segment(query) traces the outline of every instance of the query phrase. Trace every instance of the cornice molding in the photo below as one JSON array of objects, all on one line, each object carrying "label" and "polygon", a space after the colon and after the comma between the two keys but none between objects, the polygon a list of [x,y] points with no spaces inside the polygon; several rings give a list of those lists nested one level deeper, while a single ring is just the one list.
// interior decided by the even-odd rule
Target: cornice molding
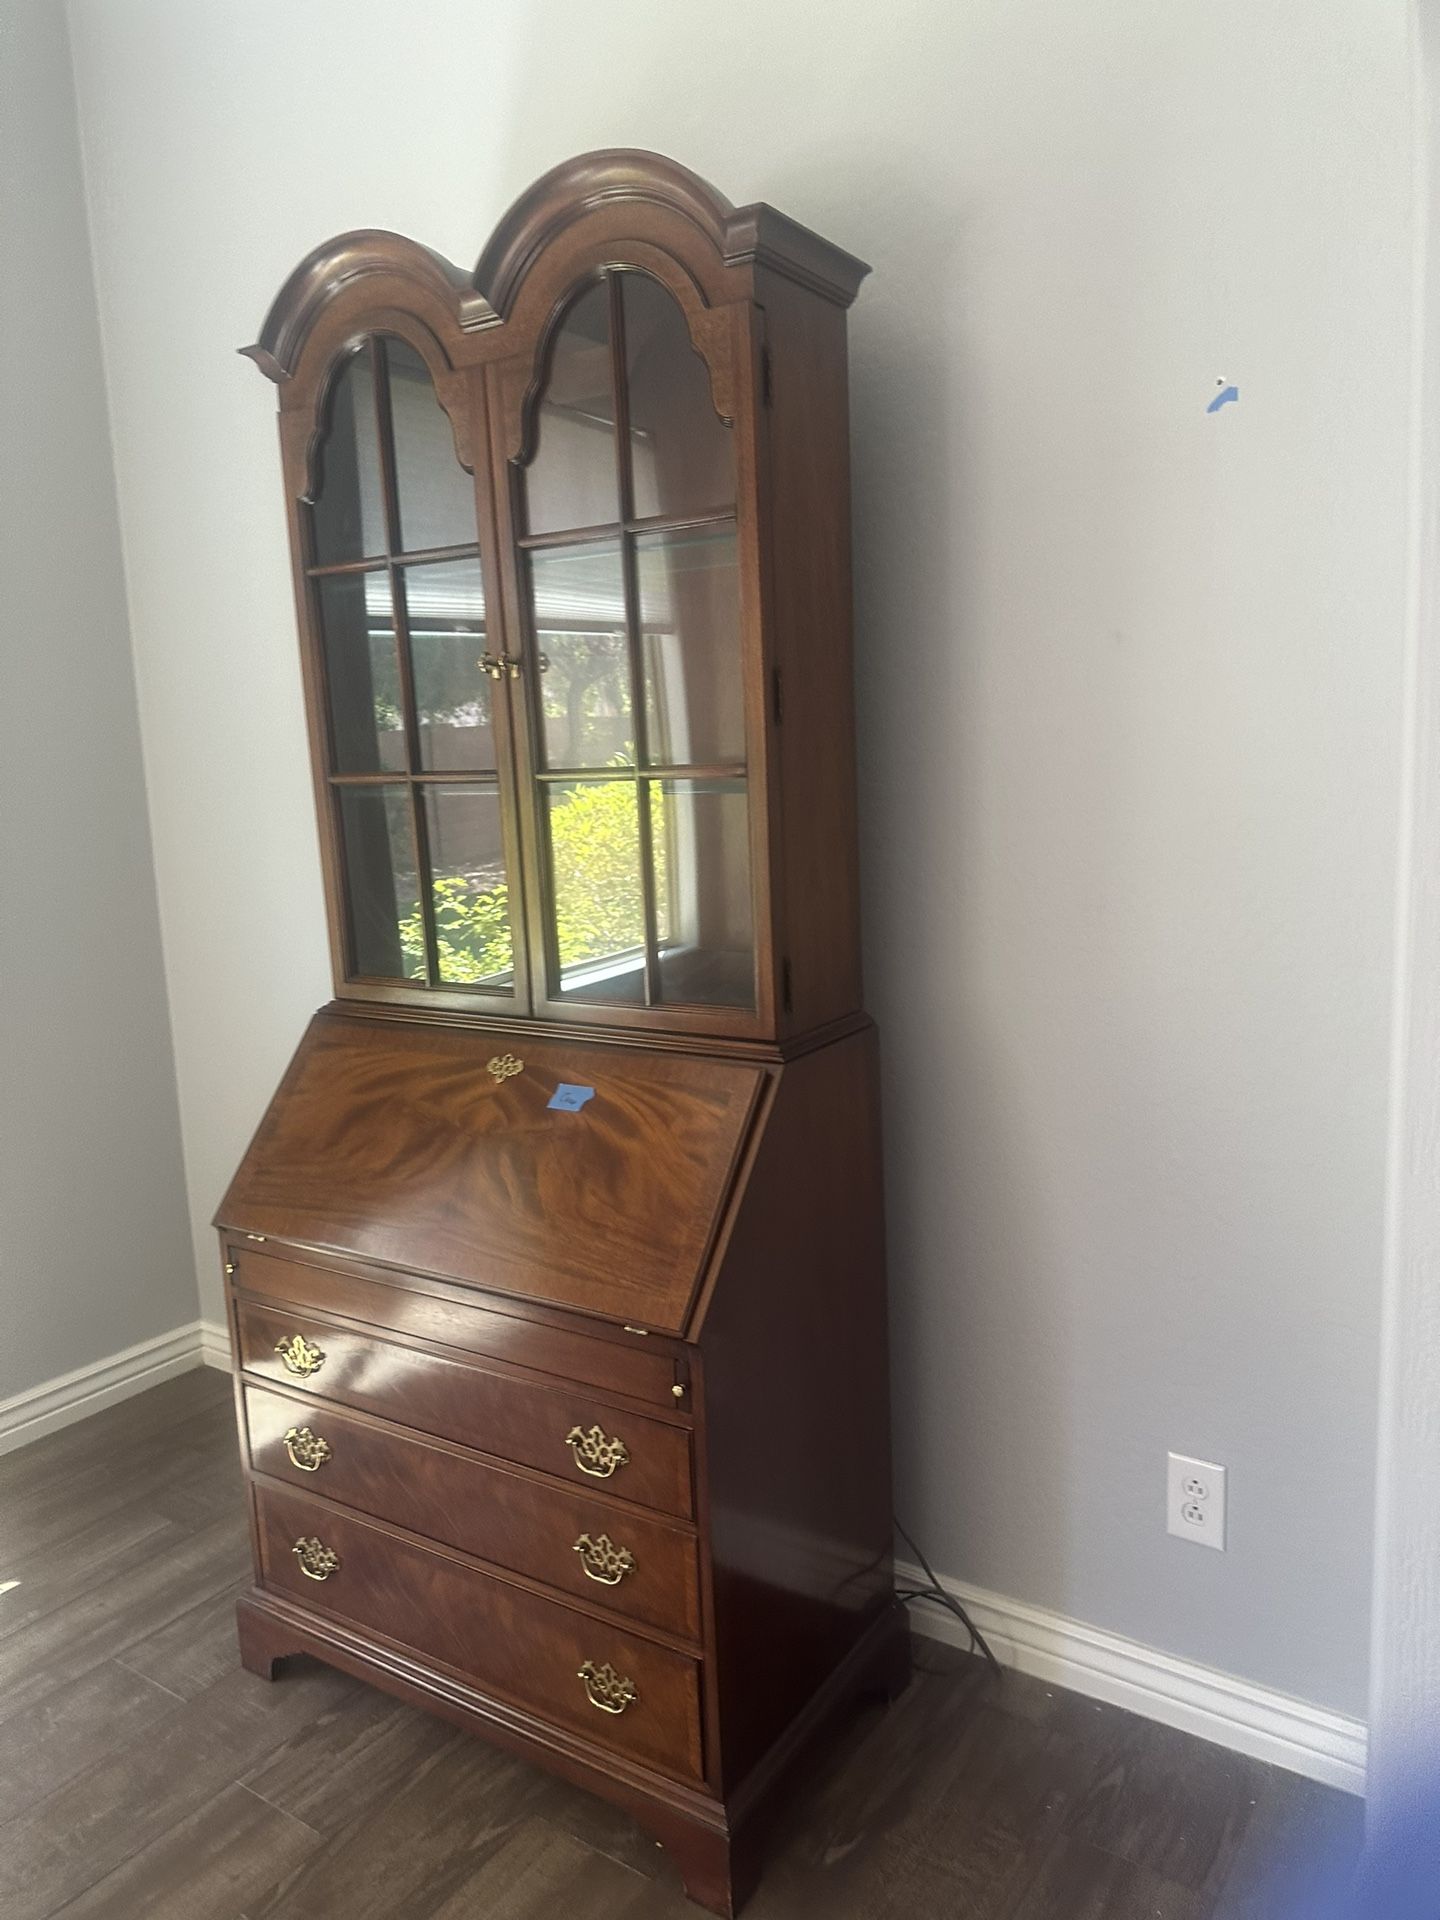
[{"label": "cornice molding", "polygon": [[738,209],[707,181],[674,161],[646,150],[602,149],[570,159],[553,168],[524,192],[504,215],[477,260],[472,282],[502,316],[511,310],[523,280],[539,255],[564,229],[596,209],[630,200],[664,208],[692,224],[729,267],[760,263],[845,306],[851,304],[869,266],[762,202]]},{"label": "cornice molding", "polygon": [[500,316],[475,288],[468,274],[440,254],[398,234],[382,230],[358,230],[339,235],[315,248],[290,274],[272,304],[255,343],[239,350],[275,382],[282,382],[292,375],[311,328],[333,299],[356,281],[370,276],[396,274],[430,293],[454,313],[457,325],[466,332],[497,324]]}]

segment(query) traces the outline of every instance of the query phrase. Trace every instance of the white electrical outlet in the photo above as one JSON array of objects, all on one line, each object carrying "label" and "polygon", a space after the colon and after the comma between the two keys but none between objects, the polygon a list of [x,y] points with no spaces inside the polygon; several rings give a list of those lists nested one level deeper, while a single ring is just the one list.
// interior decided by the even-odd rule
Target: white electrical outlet
[{"label": "white electrical outlet", "polygon": [[1171,1452],[1167,1457],[1167,1527],[1170,1534],[1222,1552],[1225,1548],[1225,1518],[1226,1470],[1223,1466]]}]

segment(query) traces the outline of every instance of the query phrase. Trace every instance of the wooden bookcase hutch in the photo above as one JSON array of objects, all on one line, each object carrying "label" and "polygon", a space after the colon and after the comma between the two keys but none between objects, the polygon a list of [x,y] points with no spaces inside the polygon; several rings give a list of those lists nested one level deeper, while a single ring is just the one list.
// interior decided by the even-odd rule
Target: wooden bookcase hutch
[{"label": "wooden bookcase hutch", "polygon": [[260,1674],[305,1651],[447,1716],[622,1804],[674,1853],[691,1897],[728,1915],[755,1879],[759,1833],[783,1772],[857,1693],[903,1684],[909,1644],[892,1585],[887,1362],[875,1032],[860,1003],[853,750],[845,316],[865,267],[764,204],[737,210],[687,170],[651,154],[607,150],[544,176],[502,220],[472,275],[389,232],[352,232],[315,250],[283,287],[250,354],[276,384],[336,998],[314,1017],[219,1210],[255,1552],[255,1583],[239,1605],[243,1660]]}]

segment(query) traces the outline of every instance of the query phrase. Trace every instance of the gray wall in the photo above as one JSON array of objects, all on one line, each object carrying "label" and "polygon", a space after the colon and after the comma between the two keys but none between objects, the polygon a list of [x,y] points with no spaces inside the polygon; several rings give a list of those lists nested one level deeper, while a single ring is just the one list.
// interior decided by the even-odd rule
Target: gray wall
[{"label": "gray wall", "polygon": [[0,1387],[0,1400],[195,1319],[197,1295],[186,1230],[182,1155],[70,61],[63,9],[44,0],[0,0],[0,641],[3,645],[3,741],[0,745]]},{"label": "gray wall", "polygon": [[[1364,1711],[1404,582],[1409,280],[1409,101],[1405,10],[1364,0],[1091,0],[734,0],[719,12],[666,0],[423,0],[256,0],[244,9],[177,0],[72,0],[197,1258],[211,1312],[219,1303],[209,1215],[328,975],[270,390],[236,355],[292,264],[321,238],[354,225],[394,226],[468,263],[509,199],[550,163],[594,144],[657,146],[742,200],[766,197],[875,263],[853,316],[857,564],[869,993],[885,1033],[900,1509],[944,1571],[1346,1712]],[[1162,1514],[1167,1446],[1230,1466],[1231,1549],[1222,1557],[1167,1539]],[[1240,386],[1240,405],[1205,413],[1222,377]]]}]

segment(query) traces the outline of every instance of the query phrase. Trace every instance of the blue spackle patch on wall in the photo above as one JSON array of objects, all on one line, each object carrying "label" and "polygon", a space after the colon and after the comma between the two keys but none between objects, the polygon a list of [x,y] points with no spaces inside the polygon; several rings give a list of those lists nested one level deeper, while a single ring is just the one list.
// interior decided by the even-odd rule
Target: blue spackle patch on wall
[{"label": "blue spackle patch on wall", "polygon": [[594,1097],[595,1089],[591,1086],[566,1083],[560,1083],[547,1104],[550,1109],[573,1112],[579,1110]]},{"label": "blue spackle patch on wall", "polygon": [[1239,403],[1239,388],[1233,384],[1226,382],[1223,376],[1217,380],[1217,386],[1221,389],[1211,400],[1206,409],[1207,414],[1217,413],[1229,402]]}]

